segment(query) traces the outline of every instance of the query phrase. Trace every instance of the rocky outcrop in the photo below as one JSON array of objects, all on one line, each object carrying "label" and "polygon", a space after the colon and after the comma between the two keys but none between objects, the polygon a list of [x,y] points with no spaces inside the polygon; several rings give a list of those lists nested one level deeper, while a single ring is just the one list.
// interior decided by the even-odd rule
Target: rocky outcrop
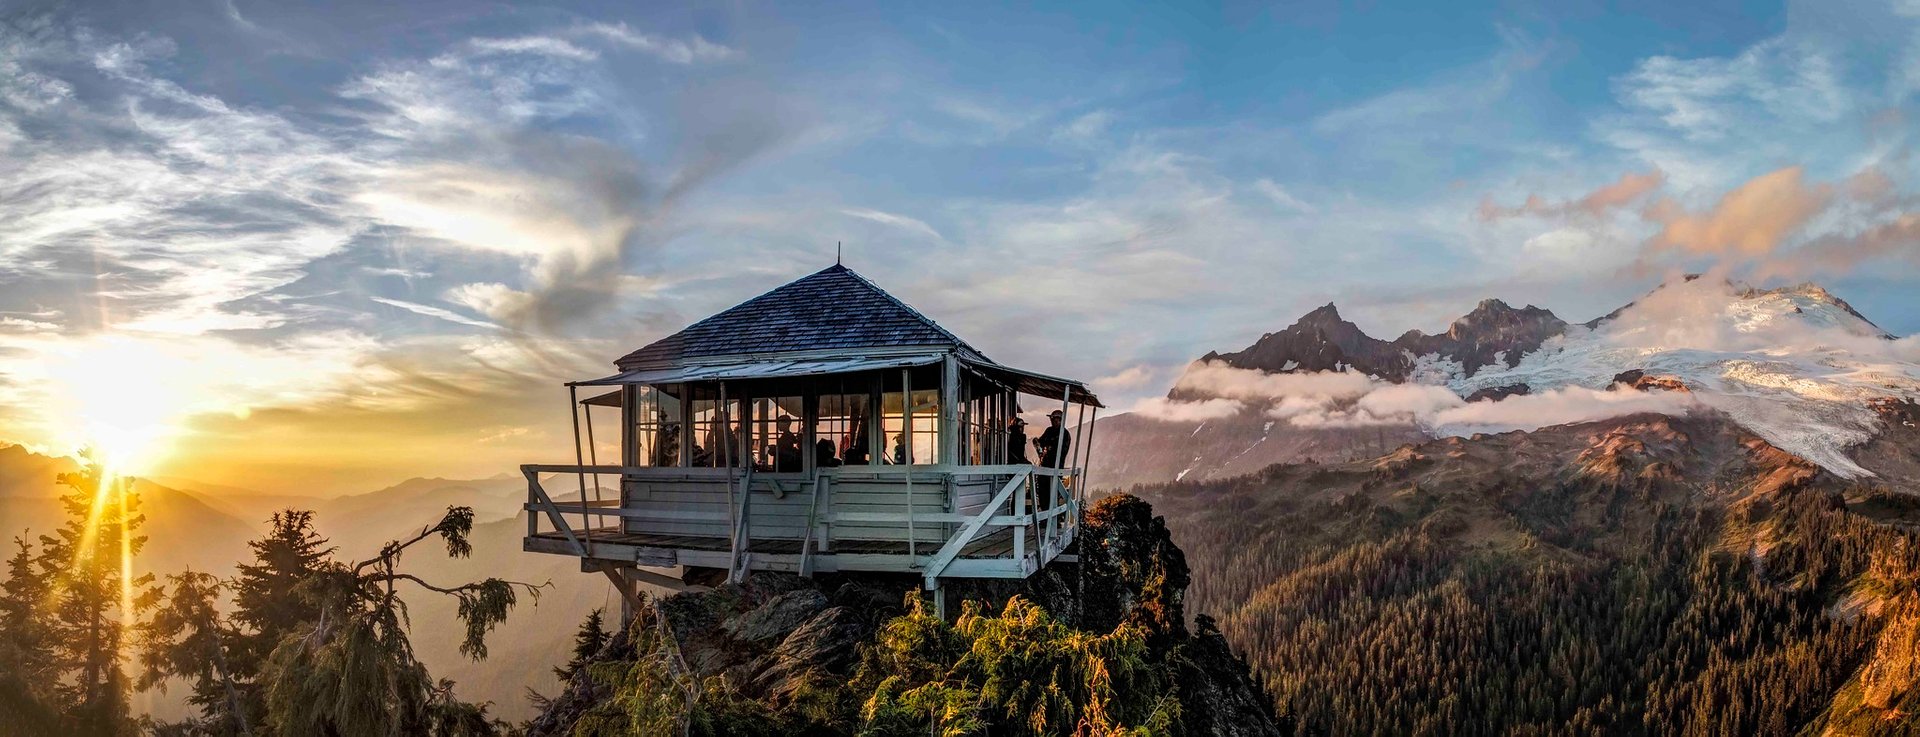
[{"label": "rocky outcrop", "polygon": [[785,636],[829,606],[827,597],[816,589],[802,589],[782,594],[748,612],[729,619],[722,625],[723,629],[736,638],[748,642],[758,642]]},{"label": "rocky outcrop", "polygon": [[[913,601],[921,593],[915,578],[841,575],[808,579],[786,574],[757,573],[746,583],[668,597],[652,604],[528,724],[528,735],[595,733],[657,725],[661,712],[685,708],[695,733],[852,734],[875,729],[862,705],[872,698],[898,699],[898,676],[882,679],[874,673],[897,665],[898,657],[927,657],[932,664],[960,631],[924,632],[929,610]],[[1144,664],[1158,674],[1140,683],[1154,683],[1178,704],[1157,703],[1153,713],[1176,714],[1182,734],[1262,737],[1284,733],[1267,696],[1206,617],[1189,630],[1183,604],[1190,577],[1184,556],[1151,506],[1136,497],[1118,494],[1091,505],[1078,545],[1079,564],[1053,564],[1026,581],[954,581],[948,588],[949,612],[962,618],[1021,611],[1014,598],[1035,604],[1053,621],[1087,635],[1144,646]],[[940,689],[966,688],[970,671],[963,666],[945,676]],[[986,716],[987,734],[1006,709],[987,703],[967,706]],[[1101,678],[1045,669],[1031,678]],[[1101,712],[1100,720],[1114,719],[1139,703]],[[1048,726],[1042,733],[1072,733],[1074,724]],[[935,638],[899,651],[902,639]],[[1113,699],[1139,699],[1135,693],[1114,693]],[[979,697],[1008,692],[982,688]]]},{"label": "rocky outcrop", "polygon": [[1489,387],[1476,390],[1468,394],[1465,398],[1466,402],[1490,401],[1497,401],[1512,396],[1526,395],[1531,393],[1531,387],[1526,384],[1510,384],[1496,387]]},{"label": "rocky outcrop", "polygon": [[1668,374],[1649,374],[1639,369],[1632,369],[1615,375],[1607,388],[1611,391],[1623,386],[1637,391],[1668,391],[1687,392],[1691,391],[1679,377]]}]

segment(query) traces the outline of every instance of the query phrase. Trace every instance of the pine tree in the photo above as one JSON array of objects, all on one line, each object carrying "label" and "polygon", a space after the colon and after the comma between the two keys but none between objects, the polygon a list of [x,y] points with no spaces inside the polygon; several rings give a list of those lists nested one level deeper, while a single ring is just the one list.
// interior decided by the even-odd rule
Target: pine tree
[{"label": "pine tree", "polygon": [[565,665],[555,668],[554,672],[563,683],[572,680],[573,676],[596,656],[605,645],[610,636],[604,626],[603,609],[594,609],[585,619],[577,632],[571,658]]},{"label": "pine tree", "polygon": [[144,669],[138,683],[139,689],[165,688],[165,679],[182,675],[192,680],[189,702],[201,710],[202,720],[182,726],[196,734],[252,734],[251,723],[255,720],[242,696],[241,686],[232,670],[230,652],[241,639],[218,612],[218,600],[225,586],[213,575],[189,571],[168,577],[163,602],[141,627]]},{"label": "pine tree", "polygon": [[289,509],[272,514],[269,532],[260,539],[249,542],[255,561],[238,565],[238,575],[233,584],[235,622],[243,632],[234,646],[234,668],[240,678],[252,678],[266,658],[288,636],[319,617],[318,603],[298,588],[325,569],[334,550],[313,528],[311,511]]},{"label": "pine tree", "polygon": [[16,537],[17,553],[7,560],[7,578],[0,586],[0,723],[10,724],[20,734],[55,734],[59,718],[51,706],[52,695],[48,687],[57,677],[51,651],[51,635],[42,613],[47,604],[50,588],[48,578],[37,568],[31,544],[23,538]]},{"label": "pine tree", "polygon": [[318,618],[278,644],[259,676],[266,707],[266,726],[281,734],[424,734],[447,735],[491,734],[501,725],[486,716],[486,706],[457,701],[450,681],[434,680],[414,655],[408,636],[404,602],[396,597],[396,585],[404,583],[458,599],[458,615],[467,628],[461,652],[477,660],[486,657],[485,637],[515,606],[518,591],[536,595],[543,586],[495,579],[442,587],[399,569],[400,556],[413,545],[438,535],[453,558],[471,555],[472,508],[453,506],[439,522],[407,540],[388,542],[375,557],[351,565],[328,563],[298,587],[318,604]]},{"label": "pine tree", "polygon": [[7,562],[7,580],[0,584],[0,662],[6,672],[21,677],[30,683],[45,683],[53,664],[50,654],[50,635],[41,612],[48,603],[51,582],[36,566],[32,546],[25,538],[15,537],[17,551]]},{"label": "pine tree", "polygon": [[55,702],[67,716],[72,734],[91,735],[129,734],[135,729],[128,702],[131,684],[125,672],[127,624],[136,620],[142,610],[153,605],[152,574],[132,575],[133,563],[147,539],[134,533],[144,522],[130,479],[111,478],[97,465],[83,472],[60,474],[56,480],[70,490],[60,498],[69,519],[53,536],[40,536],[41,550],[34,564],[51,582],[51,610],[46,618],[53,641],[54,668],[65,675],[53,688]]}]

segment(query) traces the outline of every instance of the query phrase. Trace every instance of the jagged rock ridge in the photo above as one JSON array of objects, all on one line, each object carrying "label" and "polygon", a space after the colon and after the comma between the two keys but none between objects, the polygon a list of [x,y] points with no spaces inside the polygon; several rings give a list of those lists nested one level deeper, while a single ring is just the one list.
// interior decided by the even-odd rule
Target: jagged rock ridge
[{"label": "jagged rock ridge", "polygon": [[1563,332],[1567,324],[1549,310],[1531,305],[1517,309],[1498,299],[1487,299],[1451,324],[1445,332],[1431,336],[1415,329],[1390,342],[1376,339],[1340,316],[1337,307],[1332,303],[1313,310],[1282,331],[1266,334],[1243,350],[1230,353],[1208,353],[1202,360],[1219,360],[1236,367],[1272,372],[1353,370],[1395,382],[1407,380],[1418,358],[1430,355],[1462,365],[1469,374],[1495,362],[1512,366],[1526,353],[1537,349],[1544,341]]}]

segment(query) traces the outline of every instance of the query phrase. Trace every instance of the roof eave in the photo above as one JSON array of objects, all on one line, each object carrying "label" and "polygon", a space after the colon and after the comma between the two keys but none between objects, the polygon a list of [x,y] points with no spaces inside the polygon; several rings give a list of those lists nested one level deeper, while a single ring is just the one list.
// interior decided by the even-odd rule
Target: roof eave
[{"label": "roof eave", "polygon": [[854,358],[875,358],[901,356],[954,354],[962,360],[991,362],[976,351],[964,345],[927,344],[923,345],[828,348],[791,351],[738,353],[688,357],[663,361],[635,361],[624,358],[614,364],[622,371],[666,369],[693,366],[705,366],[817,359]]}]

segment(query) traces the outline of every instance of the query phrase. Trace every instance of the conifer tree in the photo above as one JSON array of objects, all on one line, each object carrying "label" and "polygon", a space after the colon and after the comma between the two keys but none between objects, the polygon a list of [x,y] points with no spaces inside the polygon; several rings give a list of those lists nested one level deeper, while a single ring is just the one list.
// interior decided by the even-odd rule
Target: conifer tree
[{"label": "conifer tree", "polygon": [[112,478],[96,465],[82,472],[60,474],[56,480],[69,491],[60,498],[69,518],[52,536],[40,536],[41,550],[35,565],[52,583],[47,621],[53,642],[54,668],[65,676],[53,687],[55,701],[67,718],[70,733],[80,735],[130,734],[135,729],[128,704],[131,683],[123,667],[128,653],[126,624],[136,620],[140,612],[154,603],[151,574],[133,575],[133,563],[147,539],[134,533],[145,521],[130,479]]},{"label": "conifer tree", "polygon": [[49,686],[57,677],[51,652],[51,636],[42,614],[48,603],[49,580],[36,565],[32,545],[25,538],[16,537],[17,552],[6,561],[7,578],[0,586],[0,724],[8,724],[21,735],[54,734],[58,726],[58,716],[50,705],[52,696]]},{"label": "conifer tree", "polygon": [[352,565],[329,563],[298,588],[317,603],[318,617],[276,647],[260,675],[268,726],[282,734],[409,734],[466,735],[493,734],[501,725],[486,715],[486,705],[457,701],[450,681],[434,679],[415,657],[407,636],[406,608],[395,588],[404,583],[455,598],[467,635],[460,652],[477,660],[486,657],[485,635],[508,615],[520,592],[535,595],[545,586],[495,579],[449,586],[436,585],[400,569],[401,555],[414,545],[438,535],[452,557],[468,557],[473,550],[468,539],[474,516],[470,507],[451,507],[439,522],[406,540],[386,543],[378,555]]},{"label": "conifer tree", "polygon": [[251,678],[275,647],[303,624],[315,621],[319,613],[317,601],[298,589],[306,582],[325,569],[334,550],[313,528],[313,512],[305,510],[288,509],[271,515],[269,532],[264,537],[248,542],[255,560],[238,566],[238,574],[233,583],[234,620],[241,633],[235,647],[234,668],[241,678]]},{"label": "conifer tree", "polygon": [[47,605],[50,586],[47,576],[36,565],[31,542],[16,536],[17,551],[6,562],[7,577],[4,583],[0,583],[0,664],[6,672],[34,684],[45,683],[52,668],[50,633],[41,613]]},{"label": "conifer tree", "polygon": [[554,669],[555,674],[564,683],[572,680],[573,676],[596,656],[605,645],[610,636],[604,626],[603,610],[596,608],[586,617],[576,634],[571,658],[567,663]]},{"label": "conifer tree", "polygon": [[164,690],[167,677],[184,676],[191,679],[189,702],[201,710],[202,719],[182,726],[197,734],[252,734],[251,723],[257,721],[242,698],[241,688],[232,669],[230,651],[241,638],[220,615],[217,603],[225,585],[213,575],[191,571],[168,576],[163,602],[141,627],[144,669],[137,685],[142,691],[158,686]]}]

